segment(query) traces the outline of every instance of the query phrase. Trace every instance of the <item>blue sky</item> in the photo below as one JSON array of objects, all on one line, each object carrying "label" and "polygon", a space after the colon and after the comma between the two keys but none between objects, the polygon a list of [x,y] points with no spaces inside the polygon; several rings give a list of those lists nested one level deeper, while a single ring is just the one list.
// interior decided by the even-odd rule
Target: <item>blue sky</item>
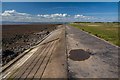
[{"label": "blue sky", "polygon": [[[49,21],[53,16],[56,16],[54,17],[54,21],[56,21],[55,18],[56,17],[60,19],[58,20],[62,19],[64,21],[63,17],[66,17],[67,20],[72,21],[73,15],[74,17],[76,16],[75,22],[76,21],[82,21],[83,18],[89,18],[89,22],[91,18],[92,20],[91,21],[99,20],[104,22],[104,21],[108,20],[106,21],[116,21],[118,16],[118,3],[116,2],[3,2],[2,7],[3,20],[7,20],[8,19],[7,17],[11,18],[9,17],[11,16],[4,16],[5,13],[5,15],[9,13],[9,11],[15,10],[11,13],[13,18],[13,13],[15,18],[15,14],[17,16],[22,16],[18,13],[25,13],[30,15],[26,17],[33,17],[30,19],[33,19],[33,20],[30,21],[35,21],[35,18],[37,16],[41,17],[39,19],[39,20],[41,19],[42,21],[47,20]],[[50,19],[46,18],[48,19],[43,19],[44,18],[48,16],[50,18]],[[38,19],[38,18],[36,19],[37,21]],[[93,20],[94,17],[95,20]],[[47,16],[43,16],[46,15],[47,15]],[[6,14],[5,12],[6,10]],[[34,19],[32,18],[34,17]],[[18,21],[20,21],[19,19]],[[84,19],[83,21],[85,21]],[[42,16],[42,19],[41,18]],[[87,19],[86,20],[87,22]]]},{"label": "blue sky", "polygon": [[2,0],[2,2],[116,2],[120,1],[120,0]]}]

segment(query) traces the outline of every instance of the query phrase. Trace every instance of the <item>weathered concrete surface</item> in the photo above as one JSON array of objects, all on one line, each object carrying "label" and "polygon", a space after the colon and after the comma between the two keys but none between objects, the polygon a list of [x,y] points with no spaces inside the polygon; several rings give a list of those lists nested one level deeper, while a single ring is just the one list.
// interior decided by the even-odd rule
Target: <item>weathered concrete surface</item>
[{"label": "weathered concrete surface", "polygon": [[[67,48],[68,58],[68,62],[69,76],[73,78],[118,78],[118,47],[117,47],[106,42],[89,34],[78,29],[73,27],[67,26],[66,25],[67,39]],[[82,59],[77,59],[77,58],[81,58]]]},{"label": "weathered concrete surface", "polygon": [[45,78],[43,79],[48,78],[67,78],[67,69],[66,69],[67,67],[66,63],[65,48],[66,50],[65,45],[65,28],[61,26],[59,28],[51,33],[50,32],[50,36],[47,37],[43,42],[38,45],[32,50],[28,53],[22,58],[18,61],[12,66],[7,70],[4,73],[3,78],[15,78],[24,79],[31,78],[29,79],[36,78]]}]

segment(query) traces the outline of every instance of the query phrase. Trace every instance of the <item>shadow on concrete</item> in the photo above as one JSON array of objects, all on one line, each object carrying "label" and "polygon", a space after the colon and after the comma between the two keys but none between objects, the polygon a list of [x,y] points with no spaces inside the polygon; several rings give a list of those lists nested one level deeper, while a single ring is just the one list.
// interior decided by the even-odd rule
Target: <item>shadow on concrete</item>
[{"label": "shadow on concrete", "polygon": [[81,49],[73,49],[75,50],[71,50],[69,54],[70,54],[69,57],[71,59],[75,61],[83,61],[89,58],[90,56],[90,52],[85,51]]}]

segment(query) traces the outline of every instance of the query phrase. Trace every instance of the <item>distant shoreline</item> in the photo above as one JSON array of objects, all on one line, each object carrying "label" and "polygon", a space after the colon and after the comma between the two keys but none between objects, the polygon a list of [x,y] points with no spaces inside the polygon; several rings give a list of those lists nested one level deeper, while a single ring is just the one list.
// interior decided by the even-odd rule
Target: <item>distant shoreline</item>
[{"label": "distant shoreline", "polygon": [[1,25],[14,25],[27,24],[62,24],[75,23],[120,23],[120,22],[12,22],[6,21],[2,21],[0,24]]},{"label": "distant shoreline", "polygon": [[70,22],[1,22],[2,25],[13,25],[26,24],[65,24]]}]

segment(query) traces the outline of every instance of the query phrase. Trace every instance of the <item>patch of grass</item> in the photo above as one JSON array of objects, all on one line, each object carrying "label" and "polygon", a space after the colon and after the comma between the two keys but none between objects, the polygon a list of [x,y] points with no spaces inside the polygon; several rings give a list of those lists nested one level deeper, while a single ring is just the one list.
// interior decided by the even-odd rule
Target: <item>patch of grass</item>
[{"label": "patch of grass", "polygon": [[120,31],[120,28],[117,23],[76,23],[74,24],[73,22],[72,24],[68,24],[70,25],[80,29],[94,35],[103,39],[118,46],[120,46],[118,32],[119,29]]}]

